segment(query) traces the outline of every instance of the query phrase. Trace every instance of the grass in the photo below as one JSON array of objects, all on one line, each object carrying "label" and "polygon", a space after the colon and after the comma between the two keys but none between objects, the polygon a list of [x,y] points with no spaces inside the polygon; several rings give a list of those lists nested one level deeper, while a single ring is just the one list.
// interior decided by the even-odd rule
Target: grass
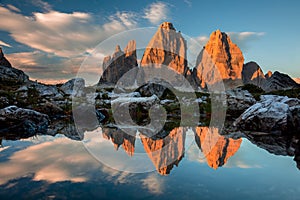
[{"label": "grass", "polygon": [[256,100],[260,100],[260,96],[263,95],[273,95],[286,96],[290,98],[296,98],[300,99],[300,88],[296,89],[280,90],[276,91],[266,92],[264,90],[257,86],[251,84],[247,84],[245,85],[240,87],[241,89],[249,91],[253,96]]}]

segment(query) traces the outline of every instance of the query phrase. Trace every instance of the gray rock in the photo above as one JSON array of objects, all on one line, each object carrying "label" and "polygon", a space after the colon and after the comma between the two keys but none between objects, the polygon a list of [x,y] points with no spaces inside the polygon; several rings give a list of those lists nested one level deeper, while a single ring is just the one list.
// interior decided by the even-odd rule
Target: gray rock
[{"label": "gray rock", "polygon": [[81,96],[83,94],[83,90],[85,86],[85,82],[84,79],[80,78],[76,78],[72,79],[63,84],[60,88],[60,90],[62,90],[64,94],[69,95],[77,96]]},{"label": "gray rock", "polygon": [[243,90],[239,88],[237,88],[235,89],[226,91],[227,101],[227,107],[228,111],[233,112],[239,113],[240,114],[250,107],[251,106],[256,103],[256,101],[252,94],[247,91],[248,90]]},{"label": "gray rock", "polygon": [[278,134],[291,133],[299,130],[299,112],[300,100],[298,99],[285,97],[281,96],[271,95],[261,95],[261,101],[255,104],[246,110],[234,123],[234,125],[243,130],[248,131],[252,131],[265,132],[274,134]]},{"label": "gray rock", "polygon": [[9,99],[6,97],[0,97],[0,108],[3,108],[8,106],[9,104]]},{"label": "gray rock", "polygon": [[35,135],[39,133],[46,133],[48,127],[49,119],[48,115],[32,110],[28,109],[19,108],[15,106],[9,106],[0,110],[0,133],[4,135],[16,134],[20,137],[27,137]]},{"label": "gray rock", "polygon": [[11,67],[1,66],[0,67],[0,83],[3,84],[7,85],[8,84],[21,84],[26,82],[29,81],[29,77],[22,71]]}]

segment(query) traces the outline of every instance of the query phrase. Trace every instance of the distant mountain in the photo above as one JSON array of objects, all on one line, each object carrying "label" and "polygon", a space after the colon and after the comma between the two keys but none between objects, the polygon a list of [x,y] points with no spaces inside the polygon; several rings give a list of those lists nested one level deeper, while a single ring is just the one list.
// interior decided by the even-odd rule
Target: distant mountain
[{"label": "distant mountain", "polygon": [[275,71],[270,78],[268,78],[266,82],[261,88],[268,92],[271,91],[282,90],[291,89],[300,88],[300,85],[295,82],[291,77],[286,74],[281,73],[277,71]]},{"label": "distant mountain", "polygon": [[245,84],[252,84],[261,87],[265,84],[266,80],[265,76],[262,70],[259,65],[255,62],[252,61],[245,64],[244,64],[242,72],[243,82]]}]

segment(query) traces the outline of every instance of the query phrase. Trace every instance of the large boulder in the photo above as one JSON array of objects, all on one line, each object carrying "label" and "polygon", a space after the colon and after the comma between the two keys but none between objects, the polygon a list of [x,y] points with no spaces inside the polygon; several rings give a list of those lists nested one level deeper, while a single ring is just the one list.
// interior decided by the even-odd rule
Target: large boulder
[{"label": "large boulder", "polygon": [[64,94],[68,95],[77,96],[81,96],[83,94],[83,90],[85,86],[85,80],[81,78],[75,78],[68,81],[61,86],[60,89]]},{"label": "large boulder", "polygon": [[240,114],[250,107],[251,106],[256,103],[256,101],[252,94],[247,91],[248,90],[243,90],[239,88],[235,88],[237,89],[228,90],[226,91],[227,99],[227,108],[230,113],[231,111],[231,114]]},{"label": "large boulder", "polygon": [[261,96],[261,101],[255,104],[246,110],[234,123],[234,125],[243,130],[247,131],[264,132],[268,133],[277,134],[297,133],[300,129],[300,100],[295,98],[289,98],[284,96],[268,95]]},{"label": "large boulder", "polygon": [[0,134],[4,136],[4,137],[14,135],[18,136],[20,138],[33,136],[40,133],[42,134],[47,132],[48,125],[49,121],[49,119],[48,115],[32,110],[28,109],[19,108],[16,106],[10,106],[0,110]]}]

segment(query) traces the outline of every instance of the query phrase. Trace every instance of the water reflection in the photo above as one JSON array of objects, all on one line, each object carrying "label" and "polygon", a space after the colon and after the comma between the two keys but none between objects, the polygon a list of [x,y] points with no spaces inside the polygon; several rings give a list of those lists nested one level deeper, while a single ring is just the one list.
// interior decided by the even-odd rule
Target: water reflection
[{"label": "water reflection", "polygon": [[[44,198],[56,197],[61,199],[64,195],[76,197],[89,197],[96,196],[108,199],[122,198],[125,194],[132,198],[155,198],[150,195],[158,195],[167,199],[171,197],[175,198],[178,191],[190,197],[201,197],[208,189],[213,192],[216,187],[224,187],[226,191],[231,191],[227,186],[238,188],[240,192],[230,193],[237,197],[243,197],[243,191],[248,193],[270,195],[271,193],[265,190],[266,185],[271,186],[277,190],[283,188],[290,189],[289,197],[298,193],[297,184],[297,173],[295,173],[295,166],[291,158],[285,157],[278,157],[274,154],[283,154],[299,152],[298,143],[294,143],[291,138],[273,137],[266,135],[260,135],[249,140],[262,148],[257,148],[246,139],[221,135],[221,131],[216,128],[200,127],[175,127],[169,131],[165,130],[155,137],[150,138],[145,136],[142,132],[137,133],[136,137],[129,136],[116,127],[104,127],[90,132],[86,132],[85,136],[91,134],[98,138],[103,148],[109,156],[117,156],[122,153],[131,161],[141,152],[140,146],[148,158],[149,164],[154,166],[157,172],[151,173],[133,174],[112,169],[94,159],[85,149],[82,142],[74,140],[58,135],[54,137],[50,136],[38,136],[18,141],[3,140],[3,146],[0,156],[0,194],[10,195],[23,194],[29,198],[33,196]],[[187,143],[189,133],[193,135],[195,143],[190,147]],[[262,191],[251,185],[257,182],[261,184]],[[208,198],[215,197],[222,194],[210,192]],[[267,145],[266,140],[272,141],[273,146]],[[227,185],[229,179],[234,179],[233,183]],[[278,195],[283,198],[288,197],[283,194]],[[212,170],[222,166],[218,171]],[[193,191],[197,185],[197,192]],[[160,176],[171,173],[169,176]],[[173,166],[181,165],[177,168]]]},{"label": "water reflection", "polygon": [[[294,158],[299,168],[300,153],[299,149],[300,145],[298,140],[293,136],[275,136],[267,134],[258,133],[257,135],[251,135],[243,134],[238,137],[230,135],[221,135],[222,132],[217,127],[177,127],[167,126],[154,136],[149,137],[141,131],[137,131],[137,136],[127,134],[120,128],[112,126],[105,126],[100,129],[100,133],[103,139],[112,143],[116,152],[122,147],[122,151],[126,152],[127,156],[126,162],[134,162],[130,158],[140,155],[135,155],[137,141],[143,148],[144,152],[158,173],[162,175],[166,175],[170,173],[174,166],[178,166],[184,157],[189,147],[186,141],[187,132],[193,133],[195,143],[205,159],[208,166],[214,169],[216,169],[226,164],[231,157],[239,150],[242,140],[241,136],[245,137],[254,144],[261,148],[266,150],[270,153],[277,155],[290,156],[295,156]],[[100,145],[101,151],[106,153],[111,161],[114,158],[121,160],[115,165],[125,164],[124,155],[111,153],[111,147],[102,141]],[[64,135],[73,140],[81,140],[85,137],[78,137],[73,126],[69,124],[67,128],[62,129]],[[0,137],[0,141],[5,140],[17,140],[21,139],[18,134],[11,134]],[[95,139],[99,138],[99,127],[96,132],[92,131],[86,132],[85,135],[92,134]],[[11,168],[8,167],[11,172],[7,175],[18,173]],[[29,152],[25,159],[31,159]],[[82,180],[79,176],[77,178],[69,180]],[[22,164],[15,163],[18,166],[22,166]],[[63,174],[58,177],[65,177]],[[27,138],[23,136],[22,138]]]}]

